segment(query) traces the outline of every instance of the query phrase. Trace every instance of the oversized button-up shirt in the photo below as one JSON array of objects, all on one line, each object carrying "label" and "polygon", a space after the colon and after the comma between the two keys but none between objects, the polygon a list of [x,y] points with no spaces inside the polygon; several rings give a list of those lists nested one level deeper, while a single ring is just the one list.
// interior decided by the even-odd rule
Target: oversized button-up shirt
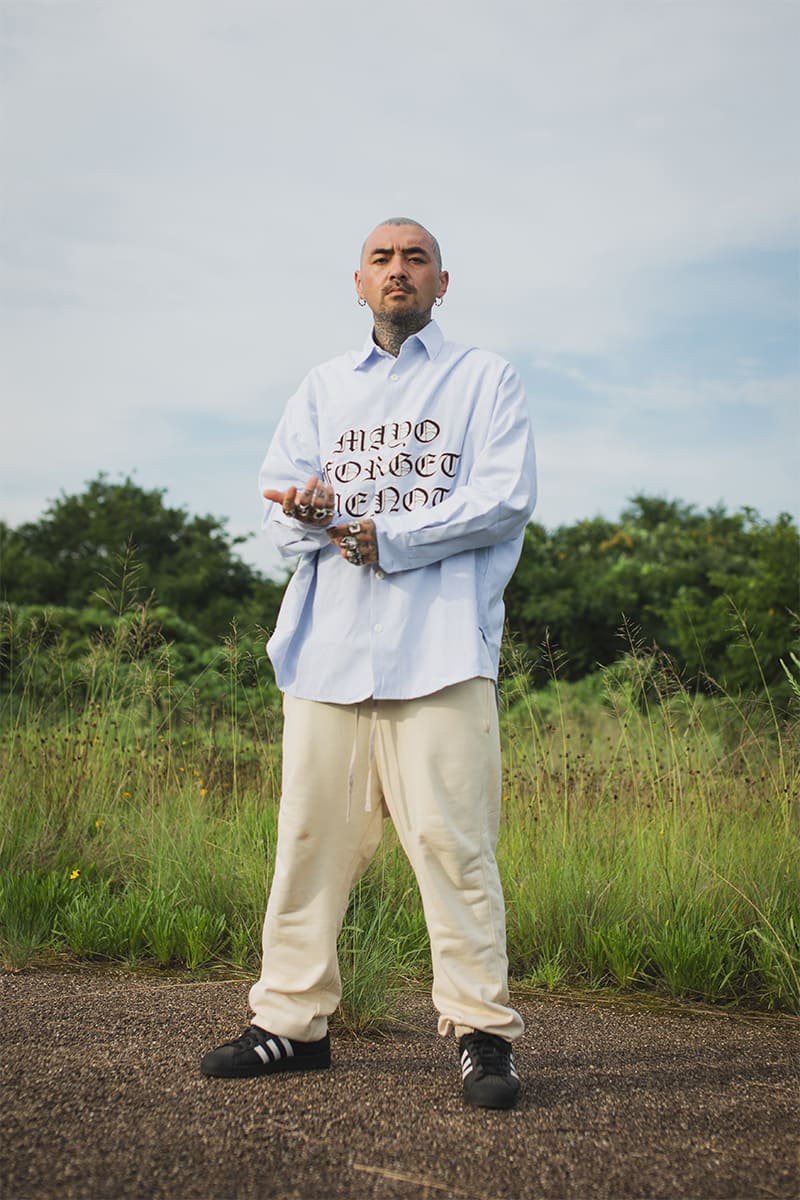
[{"label": "oversized button-up shirt", "polygon": [[264,524],[284,557],[300,559],[286,592],[268,650],[280,689],[302,698],[337,703],[420,697],[472,677],[497,678],[504,614],[502,593],[518,561],[525,527],[534,507],[536,493],[534,448],[526,398],[516,370],[495,354],[446,341],[435,321],[405,341],[396,359],[376,346],[371,336],[361,350],[336,357],[311,371],[287,405],[261,469],[259,487],[284,491],[316,474],[332,485],[336,494],[336,523],[371,518],[377,527],[378,567],[348,564],[322,531],[285,517],[279,505],[268,504]]}]

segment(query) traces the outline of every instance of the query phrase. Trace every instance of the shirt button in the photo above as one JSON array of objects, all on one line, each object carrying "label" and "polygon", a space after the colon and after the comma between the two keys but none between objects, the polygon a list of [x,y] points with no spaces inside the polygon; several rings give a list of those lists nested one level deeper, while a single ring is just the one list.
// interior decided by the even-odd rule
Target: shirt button
[{"label": "shirt button", "polygon": [[385,574],[383,570],[377,569],[374,573],[375,578],[378,580],[382,580],[385,578]]},{"label": "shirt button", "polygon": [[374,632],[376,633],[380,633],[383,631],[383,627],[381,623],[376,623],[373,627]]},{"label": "shirt button", "polygon": [[399,375],[395,373],[394,373],[389,376],[390,381],[394,381],[392,382],[398,381],[399,377]]}]

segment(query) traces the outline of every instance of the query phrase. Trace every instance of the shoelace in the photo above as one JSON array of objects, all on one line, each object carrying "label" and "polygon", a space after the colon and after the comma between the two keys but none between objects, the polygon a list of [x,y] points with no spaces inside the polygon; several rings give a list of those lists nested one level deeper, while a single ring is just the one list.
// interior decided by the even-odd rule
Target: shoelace
[{"label": "shoelace", "polygon": [[477,1077],[485,1075],[495,1075],[504,1076],[509,1074],[511,1063],[510,1052],[508,1047],[502,1039],[487,1034],[480,1036],[467,1036],[463,1044],[468,1053]]},{"label": "shoelace", "polygon": [[239,1046],[243,1048],[250,1049],[257,1045],[263,1045],[267,1036],[260,1027],[250,1026],[246,1031],[237,1038],[233,1039],[227,1044]]}]

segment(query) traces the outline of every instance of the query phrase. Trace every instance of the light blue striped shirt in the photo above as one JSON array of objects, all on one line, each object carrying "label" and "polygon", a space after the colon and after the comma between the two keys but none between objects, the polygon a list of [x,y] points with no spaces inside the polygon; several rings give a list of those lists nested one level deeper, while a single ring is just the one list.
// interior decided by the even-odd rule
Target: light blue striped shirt
[{"label": "light blue striped shirt", "polygon": [[317,474],[335,487],[338,522],[369,517],[376,523],[379,566],[359,567],[347,563],[323,531],[301,525],[268,503],[264,525],[285,558],[300,558],[286,591],[268,650],[280,689],[296,697],[336,703],[420,697],[472,677],[497,678],[504,614],[503,591],[518,561],[525,527],[535,505],[535,457],[526,399],[517,371],[495,354],[445,341],[434,321],[404,343],[396,358],[377,347],[370,336],[361,351],[347,353],[312,369],[288,404],[261,468],[259,486],[283,491]]}]

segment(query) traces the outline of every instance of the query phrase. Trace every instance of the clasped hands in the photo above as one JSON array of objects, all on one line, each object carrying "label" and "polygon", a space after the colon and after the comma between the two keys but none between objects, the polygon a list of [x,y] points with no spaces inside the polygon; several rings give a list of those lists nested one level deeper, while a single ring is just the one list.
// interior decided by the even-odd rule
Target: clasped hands
[{"label": "clasped hands", "polygon": [[335,500],[333,489],[316,476],[312,476],[301,491],[293,485],[284,492],[268,489],[262,493],[267,500],[281,505],[284,514],[303,524],[325,529],[330,540],[349,563],[356,566],[377,564],[378,560],[377,540],[374,522],[368,519],[337,526],[328,525],[334,514]]}]

